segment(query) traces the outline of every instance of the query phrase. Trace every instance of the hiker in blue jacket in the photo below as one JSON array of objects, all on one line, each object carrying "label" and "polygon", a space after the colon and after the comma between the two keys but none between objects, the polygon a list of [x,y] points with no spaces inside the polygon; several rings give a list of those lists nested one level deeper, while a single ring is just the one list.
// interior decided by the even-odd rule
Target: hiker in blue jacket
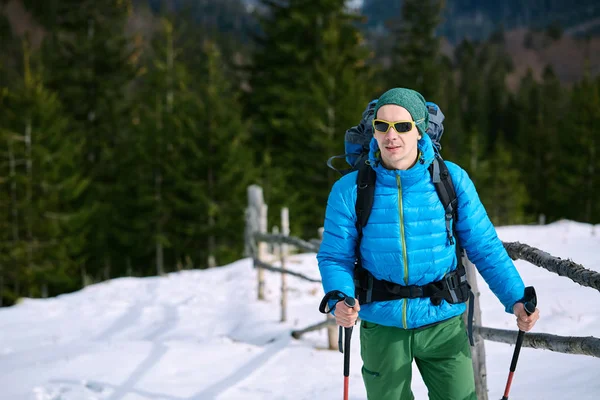
[{"label": "hiker in blue jacket", "polygon": [[[521,301],[524,295],[524,283],[500,241],[471,180],[465,171],[452,162],[445,162],[455,191],[455,219],[450,222],[432,180],[431,167],[435,157],[435,151],[430,137],[426,134],[429,118],[425,100],[418,92],[403,88],[394,88],[384,93],[377,101],[373,123],[374,131],[367,163],[374,172],[375,179],[373,201],[368,222],[364,227],[357,226],[357,172],[346,174],[333,185],[326,208],[323,239],[317,256],[325,294],[339,326],[352,327],[361,316],[360,334],[363,379],[370,400],[409,400],[414,398],[410,387],[413,358],[429,391],[429,399],[458,400],[476,399],[474,379],[469,342],[462,317],[468,296],[456,246],[460,245],[506,310],[516,316],[518,329],[528,332],[539,318],[539,310],[528,316]],[[356,307],[348,308],[340,299],[346,296],[357,297]],[[362,274],[355,274],[356,258]],[[342,295],[327,297],[333,293]]]}]

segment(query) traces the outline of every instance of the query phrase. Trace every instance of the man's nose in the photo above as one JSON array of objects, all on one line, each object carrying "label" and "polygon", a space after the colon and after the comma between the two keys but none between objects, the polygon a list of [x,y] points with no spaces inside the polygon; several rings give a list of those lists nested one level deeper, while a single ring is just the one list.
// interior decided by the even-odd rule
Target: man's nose
[{"label": "man's nose", "polygon": [[385,136],[386,139],[390,140],[394,138],[399,133],[394,129],[396,128],[392,125],[387,132]]}]

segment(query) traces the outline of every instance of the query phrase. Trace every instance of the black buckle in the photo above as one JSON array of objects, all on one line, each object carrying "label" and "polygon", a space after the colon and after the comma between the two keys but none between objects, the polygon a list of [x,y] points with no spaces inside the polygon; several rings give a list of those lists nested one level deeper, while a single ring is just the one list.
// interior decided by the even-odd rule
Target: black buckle
[{"label": "black buckle", "polygon": [[410,285],[412,286],[408,286],[409,298],[418,298],[423,297],[423,288],[419,286],[418,286]]},{"label": "black buckle", "polygon": [[460,283],[457,272],[453,272],[448,274],[444,277],[445,286],[446,284],[446,289],[450,290],[454,290],[458,289],[460,285]]}]

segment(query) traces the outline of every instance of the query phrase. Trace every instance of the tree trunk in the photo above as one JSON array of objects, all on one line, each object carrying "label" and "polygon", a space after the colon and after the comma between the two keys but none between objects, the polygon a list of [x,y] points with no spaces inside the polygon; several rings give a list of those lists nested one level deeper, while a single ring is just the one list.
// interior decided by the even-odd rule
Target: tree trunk
[{"label": "tree trunk", "polygon": [[104,265],[103,274],[104,280],[109,280],[111,276],[111,260],[109,256],[105,256],[104,259]]},{"label": "tree trunk", "polygon": [[[209,212],[208,219],[209,234],[208,239],[208,249],[207,264],[208,268],[212,268],[216,267],[217,263],[215,255],[216,251],[216,238],[214,234],[213,234],[215,226],[215,220],[213,215]],[[210,175],[213,175],[209,173],[209,187],[211,183]]]},{"label": "tree trunk", "polygon": [[81,276],[82,288],[84,288],[88,286],[90,282],[87,274],[87,270],[85,264],[81,264],[80,270]]},{"label": "tree trunk", "polygon": [[590,154],[589,164],[588,169],[589,174],[588,183],[588,192],[586,208],[586,221],[592,222],[594,217],[593,212],[595,204],[594,182],[595,172],[595,161],[596,163],[595,155],[595,151],[594,134],[591,137],[592,142],[589,150]]},{"label": "tree trunk", "polygon": [[[12,232],[13,248],[18,247],[20,243],[19,230],[19,217],[16,180],[16,161],[14,155],[12,144],[12,140],[8,140],[8,149],[10,172],[10,177],[11,185],[10,183],[11,205],[12,227]],[[21,287],[20,283],[21,279],[21,273],[19,264],[17,260],[13,258],[14,287],[15,297],[19,298],[21,291]]]},{"label": "tree trunk", "polygon": [[126,258],[126,274],[128,277],[132,277],[133,276],[133,272],[132,268],[131,259],[128,255]]},{"label": "tree trunk", "polygon": [[[26,219],[25,223],[26,227],[26,253],[27,259],[26,263],[27,267],[27,275],[30,280],[34,280],[33,253],[33,245],[32,216],[33,212],[32,197],[32,186],[33,182],[32,165],[32,125],[31,118],[28,118],[26,123],[25,130],[24,139],[26,147],[26,172],[27,176],[26,193]],[[29,296],[33,298],[33,282],[29,281]],[[26,67],[28,70],[27,65],[28,61],[26,59]],[[26,71],[26,80],[28,79]]]},{"label": "tree trunk", "polygon": [[471,171],[473,171],[472,175],[472,179],[475,184],[476,179],[478,162],[478,152],[479,154],[478,145],[478,134],[472,134],[471,141],[471,154],[470,165]]},{"label": "tree trunk", "polygon": [[4,272],[2,264],[0,264],[0,307],[3,307],[4,285]]},{"label": "tree trunk", "polygon": [[160,215],[162,208],[162,175],[159,171],[155,176],[155,196],[156,206],[158,211],[158,216],[156,222],[155,251],[156,275],[160,276],[164,275],[164,260],[162,240],[162,219]]},{"label": "tree trunk", "polygon": [[[281,273],[281,322],[285,322],[287,319],[287,278],[286,273]],[[290,232],[289,221],[289,212],[288,208],[282,208],[281,213],[281,233],[285,236],[289,236]],[[279,253],[281,262],[281,267],[285,272],[285,265],[287,254],[287,245],[280,243]]]},{"label": "tree trunk", "polygon": [[157,276],[161,276],[164,275],[164,262],[163,247],[161,242],[159,238],[157,236],[156,245],[156,272]]}]

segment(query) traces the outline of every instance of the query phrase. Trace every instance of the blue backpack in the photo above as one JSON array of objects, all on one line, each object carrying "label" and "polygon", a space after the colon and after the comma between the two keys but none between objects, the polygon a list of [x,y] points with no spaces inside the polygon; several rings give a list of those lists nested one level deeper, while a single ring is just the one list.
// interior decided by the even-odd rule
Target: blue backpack
[{"label": "blue backpack", "polygon": [[[462,262],[462,248],[456,240],[457,269],[447,274],[445,279],[414,289],[388,282],[376,280],[370,273],[361,266],[361,256],[357,254],[354,277],[356,291],[355,296],[361,304],[398,298],[429,297],[434,305],[439,305],[443,299],[452,304],[465,302],[474,296],[467,281],[466,270]],[[372,121],[374,117],[374,109],[378,99],[370,101],[363,113],[360,123],[348,129],[345,134],[345,154],[331,157],[327,162],[328,166],[344,175],[357,169],[357,195],[355,207],[356,215],[356,226],[358,235],[357,252],[359,251],[363,228],[368,222],[374,199],[376,176],[374,169],[367,163],[373,131]],[[450,245],[455,245],[456,231],[452,220],[456,221],[457,198],[454,186],[447,166],[441,156],[441,138],[444,131],[443,122],[445,117],[441,110],[435,103],[427,102],[427,107],[429,114],[429,124],[426,131],[434,145],[435,157],[428,169],[435,189],[445,210],[446,234]],[[473,346],[472,329],[473,301],[469,301],[468,335]],[[332,160],[344,157],[349,168],[339,170],[333,167]]]}]

